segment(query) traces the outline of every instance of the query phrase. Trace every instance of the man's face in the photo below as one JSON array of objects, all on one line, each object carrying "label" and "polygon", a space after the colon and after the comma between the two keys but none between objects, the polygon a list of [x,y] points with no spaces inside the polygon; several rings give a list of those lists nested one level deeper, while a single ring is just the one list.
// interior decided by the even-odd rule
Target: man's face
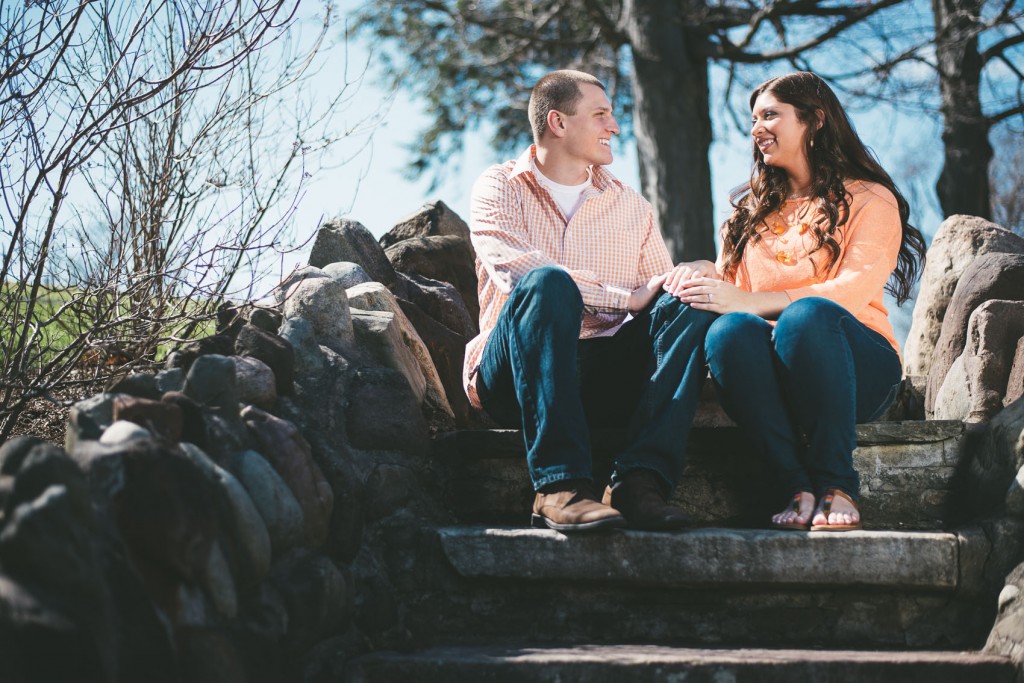
[{"label": "man's face", "polygon": [[611,105],[603,89],[595,85],[584,83],[578,85],[582,96],[576,107],[576,113],[572,115],[562,115],[566,133],[565,138],[566,149],[570,155],[589,165],[606,165],[612,163],[611,136],[619,134],[619,128],[612,112]]}]

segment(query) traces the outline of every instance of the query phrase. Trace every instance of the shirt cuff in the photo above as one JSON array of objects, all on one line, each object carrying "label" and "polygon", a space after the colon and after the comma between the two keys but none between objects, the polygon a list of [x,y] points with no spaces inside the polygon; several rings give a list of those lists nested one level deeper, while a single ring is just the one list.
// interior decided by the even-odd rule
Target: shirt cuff
[{"label": "shirt cuff", "polygon": [[633,291],[618,287],[606,285],[605,289],[612,302],[613,307],[623,311],[628,312],[628,306],[629,298]]}]

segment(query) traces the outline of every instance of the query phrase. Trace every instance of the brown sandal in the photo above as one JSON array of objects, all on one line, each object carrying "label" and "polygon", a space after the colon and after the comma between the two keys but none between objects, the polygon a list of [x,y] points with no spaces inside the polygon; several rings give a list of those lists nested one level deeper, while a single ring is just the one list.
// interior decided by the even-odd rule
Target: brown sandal
[{"label": "brown sandal", "polygon": [[[826,520],[828,519],[835,496],[839,496],[849,502],[857,512],[859,517],[859,509],[855,501],[842,491],[838,489],[827,489],[819,507]],[[862,529],[861,521],[848,524],[813,524],[809,527],[811,531],[846,531]],[[812,516],[812,520],[817,513],[817,509]]]},{"label": "brown sandal", "polygon": [[[810,516],[806,522],[771,522],[770,527],[774,529],[784,530],[805,531],[809,530],[811,518]],[[801,512],[802,495],[810,492],[796,492],[791,500],[789,505],[783,513],[791,510],[799,516]]]}]

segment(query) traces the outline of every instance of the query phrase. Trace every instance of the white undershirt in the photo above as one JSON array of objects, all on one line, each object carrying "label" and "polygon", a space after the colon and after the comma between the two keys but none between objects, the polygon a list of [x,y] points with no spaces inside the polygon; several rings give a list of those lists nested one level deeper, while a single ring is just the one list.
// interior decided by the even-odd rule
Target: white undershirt
[{"label": "white undershirt", "polygon": [[567,221],[571,220],[581,203],[582,194],[592,183],[592,171],[587,168],[587,179],[579,185],[568,186],[557,183],[544,176],[535,165],[534,171],[540,184],[547,189],[563,213]]}]

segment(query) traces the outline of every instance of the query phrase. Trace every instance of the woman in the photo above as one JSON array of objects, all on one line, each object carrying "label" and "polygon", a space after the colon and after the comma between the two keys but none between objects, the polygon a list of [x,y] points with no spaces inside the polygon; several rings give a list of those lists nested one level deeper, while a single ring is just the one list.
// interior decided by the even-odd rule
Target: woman
[{"label": "woman", "polygon": [[909,207],[891,179],[861,142],[833,91],[815,74],[801,72],[770,79],[750,95],[754,163],[750,181],[731,193],[733,213],[723,226],[719,263],[695,262],[664,284],[666,289],[694,308],[721,313],[708,332],[705,345],[710,371],[724,409],[744,431],[759,455],[770,459],[790,499],[789,506],[771,518],[773,528],[836,531],[860,528],[859,479],[852,462],[856,423],[876,419],[897,395],[902,373],[899,351],[882,297],[887,288],[900,304],[907,299],[925,253],[922,234],[908,223]]}]

